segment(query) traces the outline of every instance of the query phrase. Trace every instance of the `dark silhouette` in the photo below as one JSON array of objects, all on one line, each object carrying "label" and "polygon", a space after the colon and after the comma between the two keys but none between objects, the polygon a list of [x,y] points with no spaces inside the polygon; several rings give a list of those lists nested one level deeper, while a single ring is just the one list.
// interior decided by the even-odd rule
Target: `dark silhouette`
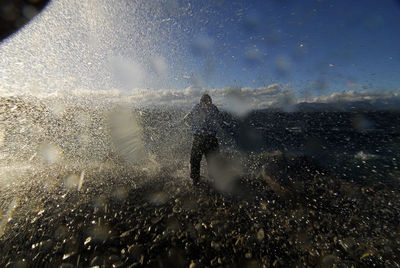
[{"label": "dark silhouette", "polygon": [[46,6],[49,0],[5,0],[0,2],[0,41],[6,38],[18,30],[28,22],[38,13]]},{"label": "dark silhouette", "polygon": [[219,146],[217,136],[216,136],[221,119],[221,115],[217,107],[212,102],[211,97],[207,94],[203,94],[200,100],[200,103],[195,105],[191,111],[185,116],[184,121],[186,123],[190,123],[191,125],[193,136],[193,143],[192,145],[190,162],[191,168],[190,176],[196,186],[200,179],[200,165],[203,154],[205,155],[208,165],[210,165],[210,161],[212,157],[219,153]]}]

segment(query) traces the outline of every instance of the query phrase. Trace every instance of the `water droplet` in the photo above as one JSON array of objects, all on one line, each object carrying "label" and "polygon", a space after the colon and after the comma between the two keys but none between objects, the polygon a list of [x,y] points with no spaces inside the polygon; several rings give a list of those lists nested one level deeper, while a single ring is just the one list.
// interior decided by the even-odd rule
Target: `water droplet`
[{"label": "water droplet", "polygon": [[161,192],[158,192],[150,194],[149,199],[150,202],[155,205],[161,205],[168,201],[168,196],[165,192],[159,191]]},{"label": "water droplet", "polygon": [[278,74],[282,76],[286,76],[289,75],[292,66],[292,62],[291,59],[287,56],[283,55],[276,57],[275,66],[276,70]]},{"label": "water droplet", "polygon": [[117,187],[114,191],[112,197],[113,195],[113,198],[119,201],[123,201],[124,200],[128,197],[128,189],[127,191],[126,186],[120,186],[122,187]]},{"label": "water droplet", "polygon": [[38,153],[47,164],[53,164],[57,162],[61,159],[62,155],[62,152],[58,146],[54,144],[50,143],[43,143],[39,146],[38,151]]},{"label": "water droplet", "polygon": [[80,177],[79,176],[75,174],[71,174],[66,177],[64,181],[64,184],[66,188],[71,190],[72,189],[77,189],[77,188],[79,184]]},{"label": "water droplet", "polygon": [[194,39],[192,45],[192,50],[195,55],[204,55],[213,50],[214,40],[208,36],[206,35],[200,35],[195,38]]},{"label": "water droplet", "polygon": [[151,63],[152,68],[158,75],[163,76],[167,76],[168,72],[168,65],[165,58],[160,56],[158,57],[156,57],[152,58]]}]

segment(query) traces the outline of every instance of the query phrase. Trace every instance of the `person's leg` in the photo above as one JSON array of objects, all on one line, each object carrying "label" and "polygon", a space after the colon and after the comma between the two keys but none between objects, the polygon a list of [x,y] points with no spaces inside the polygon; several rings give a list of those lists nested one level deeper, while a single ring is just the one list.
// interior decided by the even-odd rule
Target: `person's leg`
[{"label": "person's leg", "polygon": [[216,137],[217,136],[207,136],[206,141],[205,139],[205,144],[204,148],[205,148],[204,152],[206,156],[206,157],[210,157],[210,156],[219,154],[219,146],[218,141]]},{"label": "person's leg", "polygon": [[194,183],[198,183],[200,178],[200,165],[202,157],[203,152],[202,149],[202,141],[201,136],[197,135],[194,135],[193,140],[192,149],[191,149],[190,170],[190,176]]},{"label": "person's leg", "polygon": [[214,169],[218,168],[219,162],[219,146],[217,138],[214,136],[209,136],[206,141],[205,152],[204,152],[206,157],[209,177],[212,179],[214,179],[213,177]]}]

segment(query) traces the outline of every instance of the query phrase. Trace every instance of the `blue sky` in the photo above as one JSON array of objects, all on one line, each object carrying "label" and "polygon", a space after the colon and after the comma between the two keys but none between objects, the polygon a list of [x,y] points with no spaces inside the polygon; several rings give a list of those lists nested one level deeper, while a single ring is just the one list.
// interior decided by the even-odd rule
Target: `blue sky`
[{"label": "blue sky", "polygon": [[[349,85],[379,89],[397,88],[399,84],[397,73],[400,68],[400,46],[396,45],[400,40],[400,5],[394,1],[372,1],[254,1],[250,4],[240,2],[235,5],[226,5],[206,7],[205,16],[199,15],[200,18],[207,18],[207,24],[198,23],[190,34],[195,41],[198,34],[212,43],[211,49],[189,58],[188,62],[193,62],[191,66],[199,76],[207,63],[208,56],[214,64],[214,74],[206,78],[208,84],[212,87],[219,87],[225,84],[237,84],[241,86],[261,86],[272,82],[289,83],[300,90],[315,81],[325,84],[329,91],[344,89]],[[192,10],[198,10],[201,8],[196,6]]]},{"label": "blue sky", "polygon": [[33,92],[38,89],[50,91],[75,89],[104,90],[115,89],[128,90],[142,88],[156,91],[166,89],[183,90],[191,86],[209,89],[216,89],[229,86],[257,88],[274,84],[278,84],[293,91],[298,97],[311,96],[321,96],[348,90],[363,91],[391,91],[400,88],[398,72],[400,65],[400,3],[395,0],[359,0],[355,1],[309,0],[229,1],[225,0],[195,1],[172,0],[166,1],[112,1],[101,0],[97,3],[74,0],[51,1],[47,8],[20,31],[0,45],[0,90]]}]

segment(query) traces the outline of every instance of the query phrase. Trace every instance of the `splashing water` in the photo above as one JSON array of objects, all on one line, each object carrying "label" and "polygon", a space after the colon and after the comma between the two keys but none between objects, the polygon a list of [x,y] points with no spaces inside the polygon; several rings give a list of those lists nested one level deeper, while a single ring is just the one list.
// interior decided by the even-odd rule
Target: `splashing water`
[{"label": "splashing water", "polygon": [[143,139],[143,135],[142,128],[138,120],[140,115],[127,109],[121,109],[112,114],[110,120],[111,126],[111,134],[113,138],[116,149],[119,153],[122,158],[129,163],[137,163],[147,160],[146,153],[142,139]]},{"label": "splashing water", "polygon": [[14,212],[18,206],[19,200],[19,198],[14,198],[10,204],[9,204],[8,208],[2,217],[0,221],[0,238],[3,236],[7,223],[11,220],[14,213]]},{"label": "splashing water", "polygon": [[[119,267],[130,261],[150,265],[149,252],[158,252],[160,248],[148,246],[147,241],[159,245],[182,243],[188,251],[208,245],[214,259],[209,261],[211,266],[228,264],[220,253],[233,252],[247,261],[242,264],[253,268],[262,257],[263,264],[289,266],[290,254],[308,256],[310,263],[328,265],[340,259],[330,253],[344,254],[355,246],[342,237],[327,237],[321,229],[348,236],[352,231],[374,236],[371,241],[389,237],[398,226],[389,221],[398,207],[398,192],[387,191],[384,184],[361,188],[351,182],[356,177],[378,181],[385,176],[398,179],[398,153],[397,127],[393,124],[393,136],[380,135],[380,119],[375,119],[375,115],[326,113],[307,114],[293,108],[301,101],[289,82],[281,84],[272,79],[266,84],[265,72],[286,80],[296,77],[298,59],[307,59],[307,51],[300,41],[294,53],[281,51],[269,57],[264,46],[276,47],[287,42],[286,32],[275,29],[262,33],[264,20],[259,12],[238,8],[235,12],[236,19],[219,18],[223,1],[200,10],[216,17],[205,21],[196,14],[195,3],[178,1],[164,2],[117,1],[112,3],[102,0],[96,3],[73,0],[54,1],[27,26],[0,46],[1,103],[0,108],[0,186],[3,213],[0,222],[0,237],[12,242],[21,239],[19,224],[36,231],[26,234],[31,258],[47,252],[46,241],[56,240],[54,252],[60,261],[93,266],[104,263]],[[191,132],[186,126],[173,127],[206,90],[218,106],[228,113],[223,114],[225,124],[220,130],[221,155],[210,159],[206,167],[213,189],[192,187],[189,175]],[[241,60],[247,64],[240,71],[257,74],[251,82],[259,86],[240,86],[234,79],[237,72],[230,73]],[[229,23],[240,22],[241,33],[233,46],[222,43],[236,33],[223,29],[222,19]],[[371,258],[379,252],[361,248],[348,255],[355,261]],[[343,99],[366,101],[373,93],[343,93]],[[235,86],[211,89],[214,77],[234,81]],[[91,258],[109,244],[115,244],[107,258]],[[384,232],[368,225],[375,213],[386,216],[375,220]],[[311,89],[330,87],[324,76]],[[400,96],[396,90],[380,94],[387,99]],[[278,112],[254,111],[266,107],[281,108]],[[258,70],[267,60],[272,67],[266,72]],[[369,139],[367,146],[360,146],[355,139]],[[265,153],[279,148],[284,152],[275,155]],[[354,89],[360,86],[357,81],[346,84]],[[167,253],[169,257],[178,255],[172,248]],[[50,237],[43,236],[38,229],[50,232]],[[327,103],[334,95],[319,98]],[[328,64],[332,71],[341,64]],[[230,55],[237,49],[241,55]],[[269,254],[267,259],[258,252]],[[316,234],[311,240],[309,233]]]},{"label": "splashing water", "polygon": [[45,143],[40,144],[38,148],[38,152],[45,162],[45,163],[49,164],[53,164],[57,162],[61,159],[62,155],[62,153],[60,149],[57,145],[45,142]]}]

